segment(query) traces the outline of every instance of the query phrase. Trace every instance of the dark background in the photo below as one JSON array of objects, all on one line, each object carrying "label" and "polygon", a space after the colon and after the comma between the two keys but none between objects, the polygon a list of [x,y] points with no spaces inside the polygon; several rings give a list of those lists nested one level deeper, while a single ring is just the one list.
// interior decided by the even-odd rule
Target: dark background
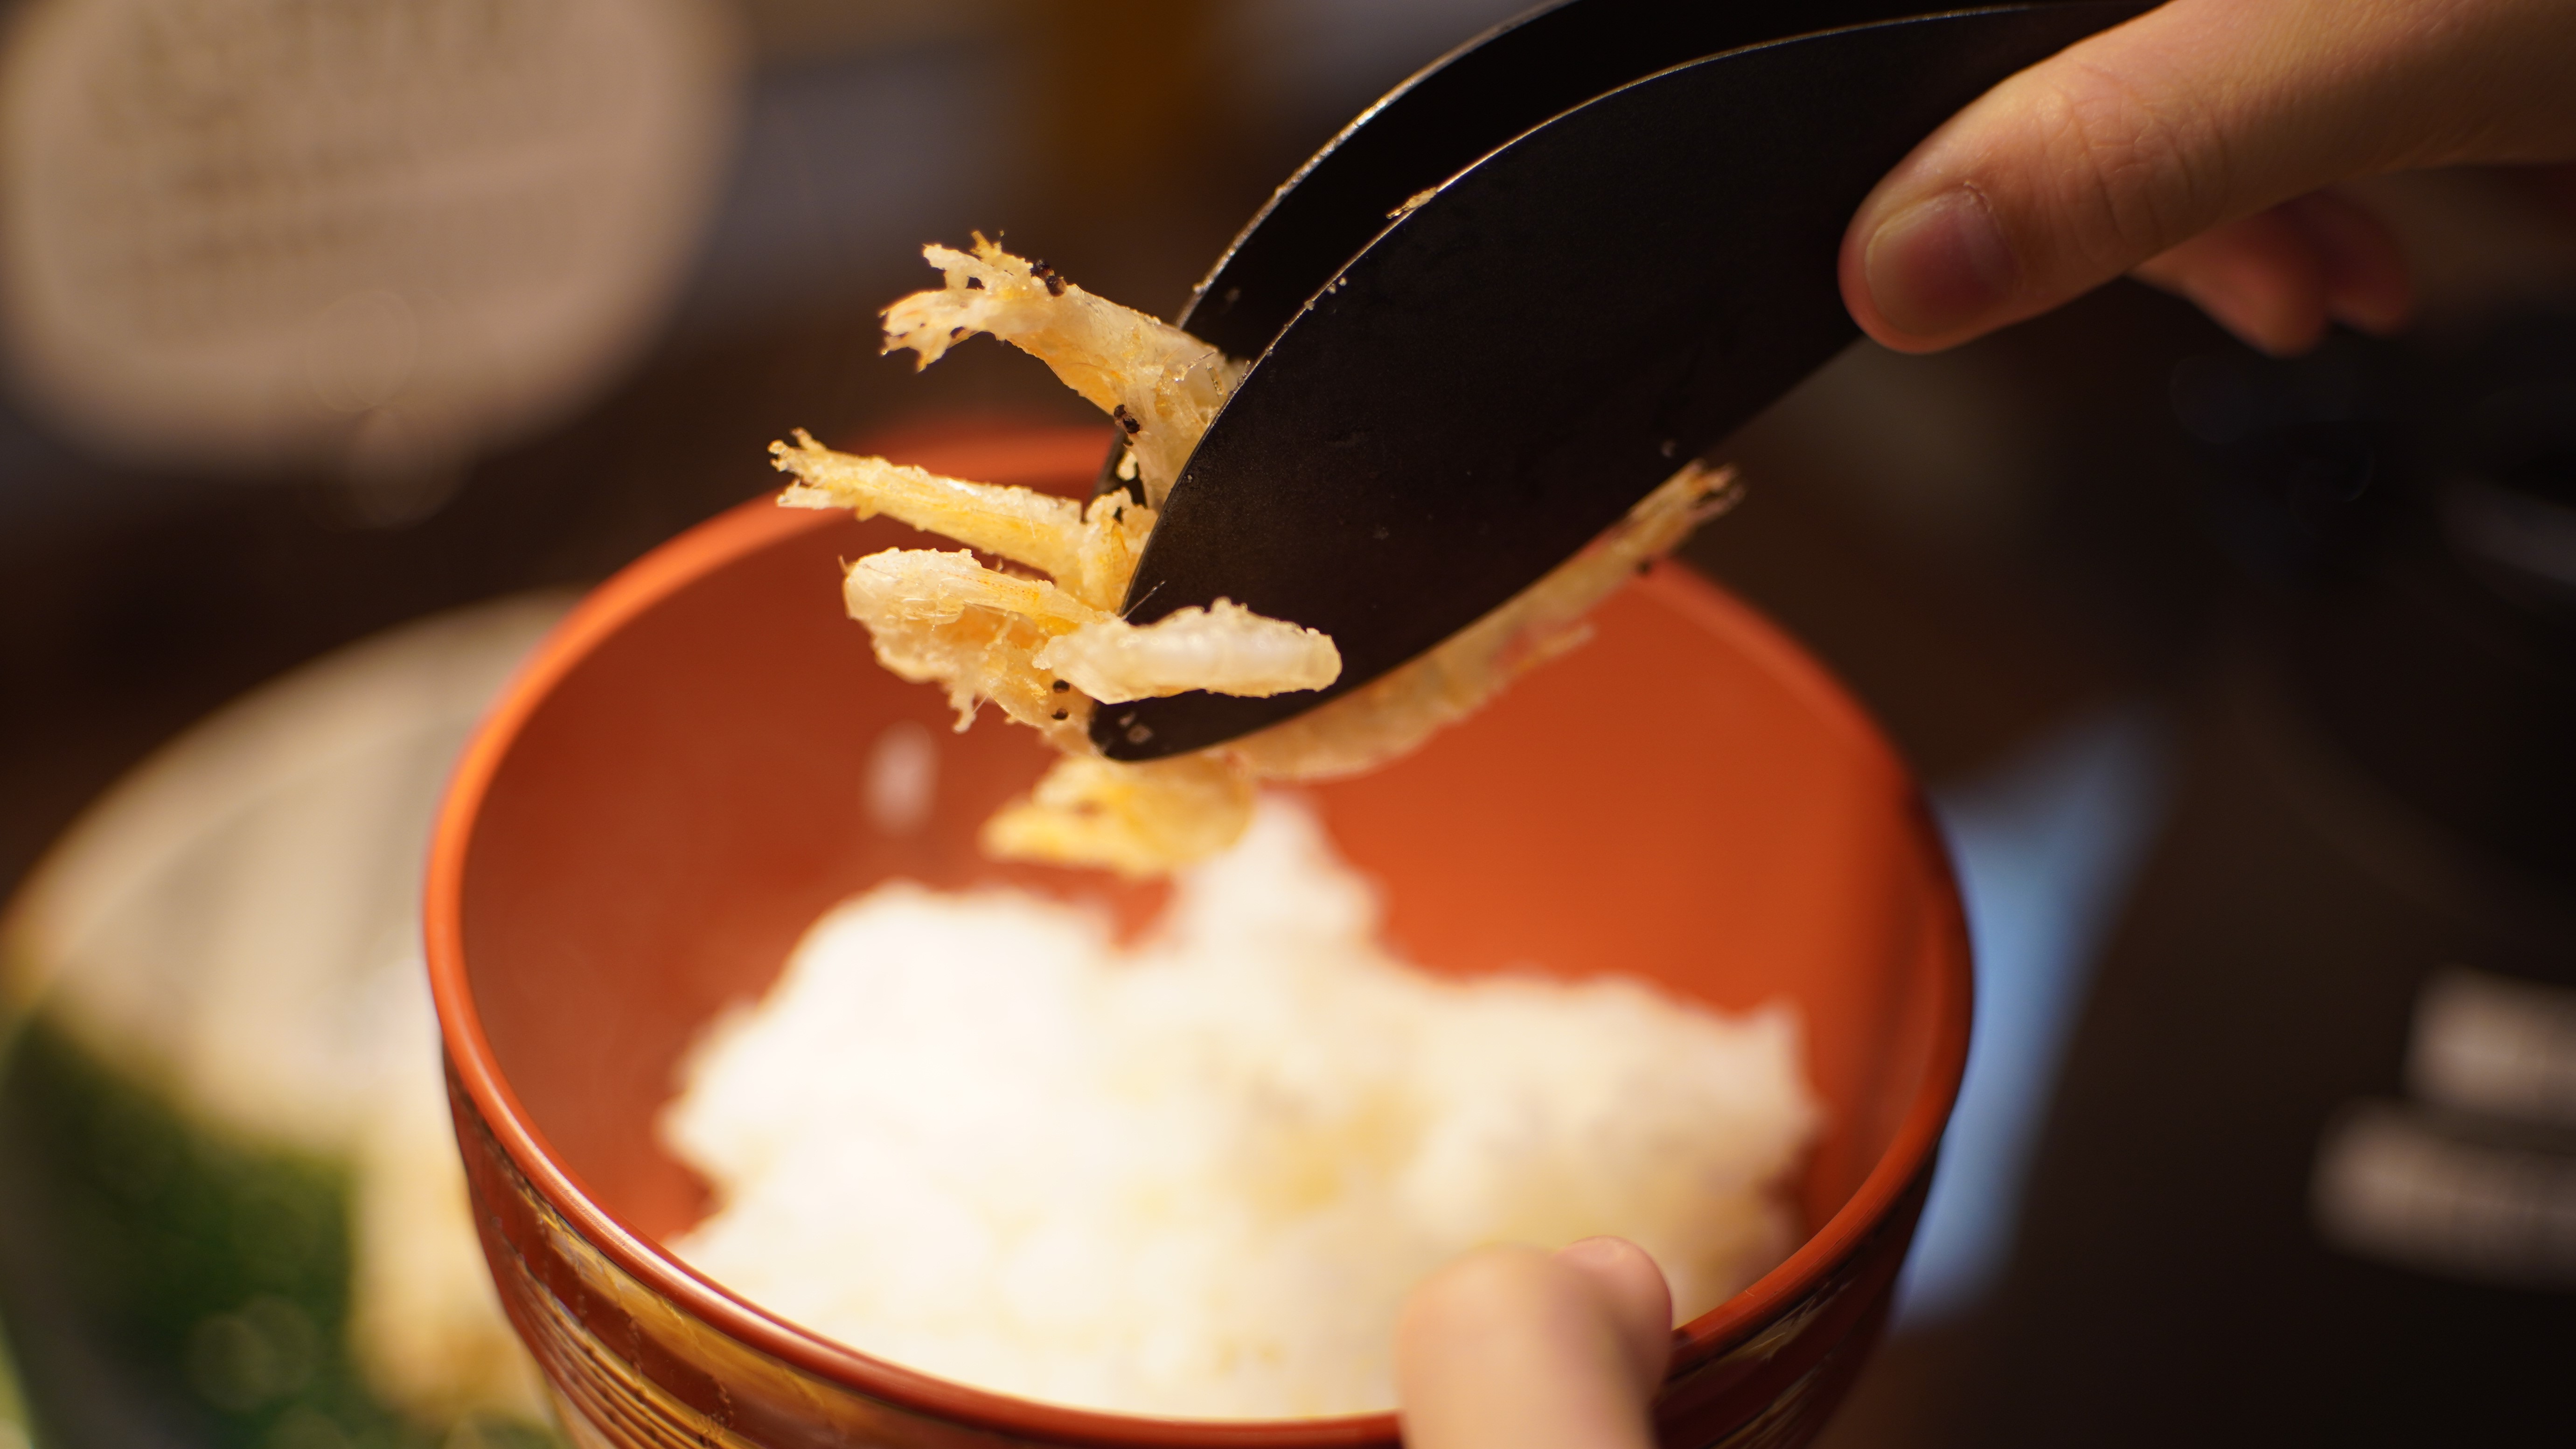
[{"label": "dark background", "polygon": [[[1834,1433],[1836,1444],[2401,1436],[2411,1424],[2489,1425],[2491,1443],[2565,1429],[2569,1398],[2509,1345],[2576,1344],[2564,1289],[2453,1289],[2339,1257],[2311,1242],[2295,1207],[2317,1118],[2353,1091],[2394,1091],[2411,983],[2488,932],[2513,938],[2488,954],[2547,980],[2576,973],[2560,924],[2569,899],[2565,602],[2455,558],[2425,500],[2464,460],[2462,377],[2565,374],[2576,213],[2534,177],[2397,178],[2366,193],[2417,248],[2427,321],[2402,344],[2340,336],[2300,365],[2259,359],[2178,302],[2128,282],[1941,358],[1856,349],[1728,446],[1751,491],[1687,556],[1788,624],[1870,703],[1935,793],[1973,786],[2091,713],[2127,709],[2167,742],[2157,839],[2113,929],[2040,1153],[2020,1255],[1994,1290],[1934,1322],[1906,1319]],[[1376,93],[1514,6],[1507,0],[1086,0],[928,4],[742,0],[750,60],[739,146],[693,271],[648,350],[567,418],[460,465],[401,523],[372,522],[341,477],[136,468],[95,457],[22,399],[0,399],[0,890],[119,773],[228,698],[328,650],[425,613],[538,586],[588,583],[713,512],[776,486],[762,449],[795,426],[844,443],[943,419],[1081,420],[1088,410],[1029,360],[977,342],[924,374],[879,355],[875,308],[928,280],[917,245],[996,230],[1098,293],[1167,315],[1270,189]],[[2342,789],[2537,914],[2518,936],[2488,896],[2429,898],[2337,855],[2334,829],[2272,801],[2273,768],[2233,724],[2252,699],[2279,700],[2290,754],[2331,759]],[[2562,462],[2524,479],[2531,496],[2576,511]],[[2426,761],[2478,759],[2477,781]]]}]

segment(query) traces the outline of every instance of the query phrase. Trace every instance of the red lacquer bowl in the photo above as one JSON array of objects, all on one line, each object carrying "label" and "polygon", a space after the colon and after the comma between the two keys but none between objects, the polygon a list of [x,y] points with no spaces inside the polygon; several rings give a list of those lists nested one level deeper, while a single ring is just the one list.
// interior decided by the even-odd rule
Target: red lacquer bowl
[{"label": "red lacquer bowl", "polygon": [[[974,852],[975,826],[1046,765],[1040,745],[996,719],[956,736],[938,692],[884,674],[840,606],[837,561],[922,537],[890,523],[779,509],[759,500],[693,529],[604,584],[538,651],[465,756],[444,807],[427,888],[427,942],[456,1120],[486,1253],[511,1320],[535,1352],[577,1437],[597,1446],[1146,1446],[1275,1449],[1394,1445],[1393,1415],[1269,1422],[1163,1420],[1063,1409],[949,1383],[843,1348],[732,1296],[659,1246],[704,1211],[702,1187],[655,1143],[652,1124],[691,1036],[723,1006],[762,990],[808,923],[843,896],[898,873],[945,888],[1000,878],[1071,894],[1105,889],[1076,873],[994,867]],[[1669,1445],[1802,1443],[1816,1432],[1877,1336],[1965,1059],[1971,991],[1967,942],[1944,855],[1904,769],[1861,711],[1815,662],[1747,607],[1682,569],[1664,566],[1603,608],[1595,641],[1519,682],[1492,708],[1391,769],[1312,792],[1344,853],[1386,886],[1393,936],[1414,961],[1464,974],[1535,961],[1570,975],[1627,971],[1727,1009],[1794,999],[1807,1023],[1811,1075],[1831,1118],[1798,1186],[1811,1237],[1775,1271],[1683,1330],[1657,1417]],[[912,460],[966,476],[1078,489],[1100,461],[1099,433],[985,429],[911,447]],[[929,724],[940,742],[936,804],[927,826],[890,836],[861,807],[871,741],[897,720]],[[1131,922],[1152,909],[1153,891],[1108,892]]]}]

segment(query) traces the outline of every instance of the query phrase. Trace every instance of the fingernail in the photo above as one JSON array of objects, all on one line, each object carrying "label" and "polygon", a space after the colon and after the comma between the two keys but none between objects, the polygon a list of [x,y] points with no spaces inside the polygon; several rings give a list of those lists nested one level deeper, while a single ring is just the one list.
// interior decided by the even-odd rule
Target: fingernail
[{"label": "fingernail", "polygon": [[1936,337],[1978,324],[2001,310],[2011,299],[2020,275],[2018,265],[1983,197],[1971,187],[1959,186],[1906,208],[1880,224],[1868,243],[1864,266],[1871,297],[1882,317],[1897,330],[1916,337]]},{"label": "fingernail", "polygon": [[1596,1236],[1580,1240],[1556,1250],[1554,1257],[1576,1266],[1588,1268],[1611,1266],[1621,1261],[1629,1250],[1629,1245],[1616,1238],[1605,1236]]}]

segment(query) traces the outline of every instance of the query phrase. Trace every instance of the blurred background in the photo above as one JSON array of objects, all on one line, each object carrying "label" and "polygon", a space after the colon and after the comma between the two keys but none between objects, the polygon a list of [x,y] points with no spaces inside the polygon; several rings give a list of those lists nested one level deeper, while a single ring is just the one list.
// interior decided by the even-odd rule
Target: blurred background
[{"label": "blurred background", "polygon": [[[930,281],[917,248],[985,230],[1105,295],[1167,316],[1276,184],[1389,85],[1522,5],[1485,0],[16,0],[0,45],[0,884],[10,894],[0,1087],[0,1363],[0,1444],[494,1444],[547,1433],[473,1294],[364,1246],[414,1167],[367,1157],[421,1114],[423,1010],[404,993],[410,884],[443,763],[498,678],[570,594],[710,513],[777,486],[763,446],[797,426],[846,445],[971,420],[1085,421],[1088,410],[1027,358],[978,344],[923,374],[878,354],[877,307]],[[2393,178],[2364,189],[2420,263],[2425,321],[2397,343],[2341,335],[2295,362],[2254,355],[2177,302],[2131,284],[1936,359],[1856,348],[1729,445],[1751,492],[1688,556],[1808,640],[1878,713],[1926,781],[1957,856],[1980,952],[1980,1038],[1893,1333],[1830,1442],[1863,1445],[2463,1440],[2569,1443],[2576,1320],[2576,184],[2502,173]],[[293,995],[336,1057],[206,1026]],[[371,1291],[454,1327],[428,1342],[370,1339]]]}]

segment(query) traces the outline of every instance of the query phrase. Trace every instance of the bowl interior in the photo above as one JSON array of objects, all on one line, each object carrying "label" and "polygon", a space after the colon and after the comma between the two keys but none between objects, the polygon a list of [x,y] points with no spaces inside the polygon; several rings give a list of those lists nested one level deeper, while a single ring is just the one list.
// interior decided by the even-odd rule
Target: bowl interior
[{"label": "bowl interior", "polygon": [[[1042,746],[994,716],[958,735],[937,692],[887,675],[838,604],[838,560],[922,538],[895,525],[751,506],[631,570],[576,617],[526,682],[475,816],[460,879],[463,982],[491,1061],[544,1150],[594,1204],[648,1240],[683,1230],[705,1210],[702,1187],[658,1146],[652,1129],[681,1055],[705,1020],[770,983],[799,934],[834,901],[891,875],[952,887],[998,879],[1108,897],[1131,923],[1149,915],[1158,893],[1068,872],[995,866],[974,851],[975,827],[1048,763]],[[1667,567],[1604,607],[1593,642],[1516,683],[1493,707],[1391,769],[1312,791],[1343,852],[1385,887],[1392,933],[1415,961],[1448,973],[1533,965],[1564,975],[1629,972],[1727,1009],[1788,997],[1804,1011],[1812,1076],[1831,1118],[1801,1185],[1810,1228],[1832,1219],[1887,1153],[1961,1034],[1964,972],[1947,874],[1902,769],[1847,696],[1764,621],[1684,571]],[[936,745],[935,807],[919,829],[889,834],[863,806],[868,765],[881,733],[903,721],[927,726]],[[947,459],[956,471],[1017,481],[1081,479],[1096,433],[1028,454]]]}]

